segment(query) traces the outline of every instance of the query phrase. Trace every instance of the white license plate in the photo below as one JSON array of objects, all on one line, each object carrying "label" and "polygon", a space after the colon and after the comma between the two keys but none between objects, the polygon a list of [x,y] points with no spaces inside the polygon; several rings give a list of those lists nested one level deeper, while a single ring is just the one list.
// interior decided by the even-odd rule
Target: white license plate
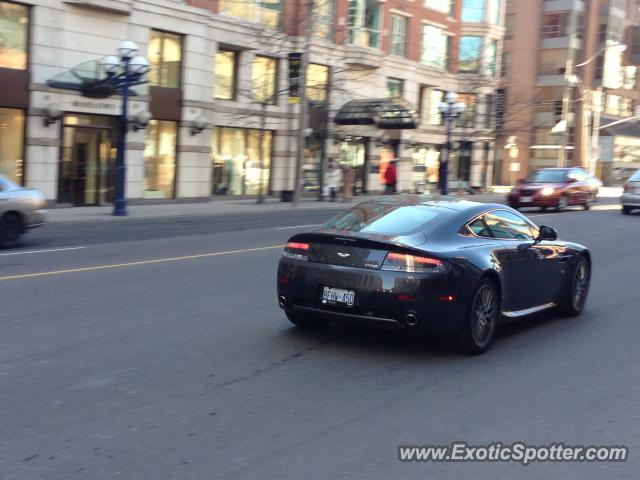
[{"label": "white license plate", "polygon": [[355,299],[355,290],[342,289],[324,286],[322,294],[322,303],[343,304],[349,306],[353,306]]},{"label": "white license plate", "polygon": [[520,197],[520,203],[531,203],[533,201],[533,197],[529,196],[524,196],[526,197]]}]

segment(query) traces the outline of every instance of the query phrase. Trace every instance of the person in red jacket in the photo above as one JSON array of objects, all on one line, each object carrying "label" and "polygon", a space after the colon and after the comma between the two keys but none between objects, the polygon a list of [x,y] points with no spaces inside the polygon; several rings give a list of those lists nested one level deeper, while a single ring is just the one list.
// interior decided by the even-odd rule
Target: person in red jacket
[{"label": "person in red jacket", "polygon": [[389,164],[386,169],[384,174],[385,184],[385,194],[392,194],[396,193],[397,173],[397,169],[396,165],[397,161],[394,159]]}]

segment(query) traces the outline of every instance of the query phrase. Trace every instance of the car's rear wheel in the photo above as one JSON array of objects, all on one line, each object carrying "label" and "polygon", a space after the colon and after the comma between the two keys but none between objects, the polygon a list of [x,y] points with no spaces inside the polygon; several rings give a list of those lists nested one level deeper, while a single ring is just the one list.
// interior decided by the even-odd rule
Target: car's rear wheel
[{"label": "car's rear wheel", "polygon": [[623,206],[622,209],[622,213],[626,215],[630,214],[632,209],[628,206]]},{"label": "car's rear wheel", "polygon": [[15,246],[24,229],[22,219],[18,214],[9,212],[3,215],[0,221],[0,247],[5,248]]},{"label": "car's rear wheel", "polygon": [[588,197],[583,205],[584,210],[589,210],[591,207],[593,203],[593,199],[592,197]]},{"label": "car's rear wheel", "polygon": [[318,328],[323,326],[323,322],[317,318],[302,314],[299,312],[294,312],[291,310],[285,310],[285,313],[289,321],[295,325],[302,328]]},{"label": "car's rear wheel", "polygon": [[474,293],[465,321],[463,329],[458,338],[458,344],[461,350],[466,353],[471,355],[475,355],[483,353],[489,348],[495,335],[499,314],[500,303],[498,290],[494,282],[487,278],[483,278],[479,283]]},{"label": "car's rear wheel", "polygon": [[563,314],[572,317],[578,316],[583,310],[589,290],[591,275],[591,270],[589,262],[586,257],[581,257],[573,268],[570,279],[561,302],[560,307]]}]

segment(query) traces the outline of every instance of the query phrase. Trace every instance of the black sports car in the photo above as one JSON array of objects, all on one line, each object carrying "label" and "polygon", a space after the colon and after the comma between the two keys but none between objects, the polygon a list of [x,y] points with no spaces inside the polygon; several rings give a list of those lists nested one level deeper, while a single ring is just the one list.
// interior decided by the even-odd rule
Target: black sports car
[{"label": "black sports car", "polygon": [[459,346],[467,353],[482,353],[490,346],[498,323],[557,307],[567,316],[576,316],[581,313],[587,297],[591,273],[591,255],[585,246],[557,240],[555,229],[547,226],[538,227],[517,211],[500,204],[483,204],[460,200],[426,200],[419,196],[382,197],[381,199],[359,204],[335,217],[316,230],[294,235],[287,243],[278,267],[277,282],[278,302],[291,322],[299,326],[315,326],[327,322],[353,322],[454,337]]}]

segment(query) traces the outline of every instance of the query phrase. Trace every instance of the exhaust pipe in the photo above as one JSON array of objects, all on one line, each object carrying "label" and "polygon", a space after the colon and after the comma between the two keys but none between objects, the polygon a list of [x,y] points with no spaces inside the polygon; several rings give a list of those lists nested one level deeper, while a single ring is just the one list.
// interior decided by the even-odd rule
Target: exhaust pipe
[{"label": "exhaust pipe", "polygon": [[409,327],[414,327],[418,324],[419,320],[417,316],[413,314],[410,313],[405,316],[404,321],[405,319],[405,324]]},{"label": "exhaust pipe", "polygon": [[280,307],[284,309],[286,306],[286,297],[282,295],[278,296],[278,303]]}]

